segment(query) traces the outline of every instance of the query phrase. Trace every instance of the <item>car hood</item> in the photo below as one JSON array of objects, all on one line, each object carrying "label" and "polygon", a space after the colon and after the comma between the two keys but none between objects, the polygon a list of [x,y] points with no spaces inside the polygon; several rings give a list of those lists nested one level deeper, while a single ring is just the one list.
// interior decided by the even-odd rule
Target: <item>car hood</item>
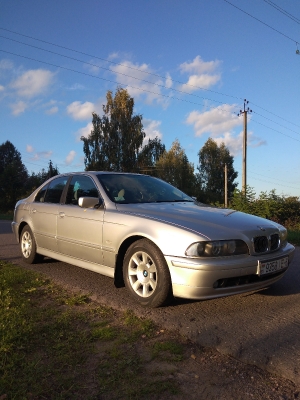
[{"label": "car hood", "polygon": [[210,239],[218,239],[241,238],[245,236],[250,237],[257,236],[266,232],[265,234],[270,232],[279,231],[280,225],[268,220],[248,214],[233,210],[206,206],[199,203],[184,202],[178,203],[161,203],[127,204],[118,204],[117,209],[122,212],[175,225],[179,227],[193,231]]}]

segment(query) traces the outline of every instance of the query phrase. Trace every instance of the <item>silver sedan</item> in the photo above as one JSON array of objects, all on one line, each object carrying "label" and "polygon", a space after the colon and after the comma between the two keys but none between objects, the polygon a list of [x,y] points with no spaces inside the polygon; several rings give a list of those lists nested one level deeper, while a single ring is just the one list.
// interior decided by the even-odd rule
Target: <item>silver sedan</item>
[{"label": "silver sedan", "polygon": [[280,279],[287,270],[294,254],[294,247],[287,242],[287,231],[283,226],[268,220],[232,210],[210,207],[200,203],[164,181],[147,175],[104,172],[83,172],[59,175],[47,181],[27,198],[20,201],[16,204],[12,228],[21,249],[23,260],[28,263],[38,262],[46,256],[112,277],[117,287],[124,284],[136,301],[145,306],[158,307],[168,302],[172,296],[193,299],[207,299],[251,291],[266,287]]}]

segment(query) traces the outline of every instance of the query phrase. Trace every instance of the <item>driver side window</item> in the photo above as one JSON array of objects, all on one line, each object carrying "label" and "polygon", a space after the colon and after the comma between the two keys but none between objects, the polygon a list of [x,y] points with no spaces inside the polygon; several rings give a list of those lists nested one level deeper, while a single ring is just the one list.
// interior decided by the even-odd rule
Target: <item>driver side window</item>
[{"label": "driver side window", "polygon": [[95,184],[94,183],[89,177],[77,175],[73,176],[68,188],[68,190],[66,198],[66,203],[64,204],[69,204],[78,205],[78,199],[81,197],[98,197],[99,199],[99,194]]}]

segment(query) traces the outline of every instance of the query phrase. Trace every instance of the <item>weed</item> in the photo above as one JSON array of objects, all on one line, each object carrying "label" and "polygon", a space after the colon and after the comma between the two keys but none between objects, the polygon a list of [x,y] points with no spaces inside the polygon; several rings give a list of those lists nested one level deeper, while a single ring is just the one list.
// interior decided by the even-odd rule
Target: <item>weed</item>
[{"label": "weed", "polygon": [[156,357],[167,359],[171,361],[181,361],[183,358],[183,346],[179,343],[174,341],[166,340],[168,341],[164,341],[156,342],[154,343],[152,349],[152,354],[155,358]]}]

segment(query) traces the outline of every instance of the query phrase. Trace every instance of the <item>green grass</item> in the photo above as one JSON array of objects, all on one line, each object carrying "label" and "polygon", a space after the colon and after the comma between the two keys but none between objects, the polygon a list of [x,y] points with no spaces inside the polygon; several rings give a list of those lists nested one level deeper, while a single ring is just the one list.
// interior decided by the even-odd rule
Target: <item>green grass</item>
[{"label": "green grass", "polygon": [[174,341],[162,340],[162,336],[152,321],[136,317],[131,310],[122,313],[112,309],[94,304],[86,295],[70,293],[37,274],[0,260],[0,398],[11,399],[89,399],[107,398],[114,399],[162,398],[179,392],[178,385],[174,379],[170,378],[168,370],[157,372],[161,357],[169,363],[181,361],[183,354],[183,347]]},{"label": "green grass", "polygon": [[14,215],[13,211],[7,212],[1,212],[0,210],[0,220],[11,220],[12,222],[13,218],[13,214]]},{"label": "green grass", "polygon": [[288,241],[293,244],[293,245],[300,246],[300,230],[288,230]]}]

